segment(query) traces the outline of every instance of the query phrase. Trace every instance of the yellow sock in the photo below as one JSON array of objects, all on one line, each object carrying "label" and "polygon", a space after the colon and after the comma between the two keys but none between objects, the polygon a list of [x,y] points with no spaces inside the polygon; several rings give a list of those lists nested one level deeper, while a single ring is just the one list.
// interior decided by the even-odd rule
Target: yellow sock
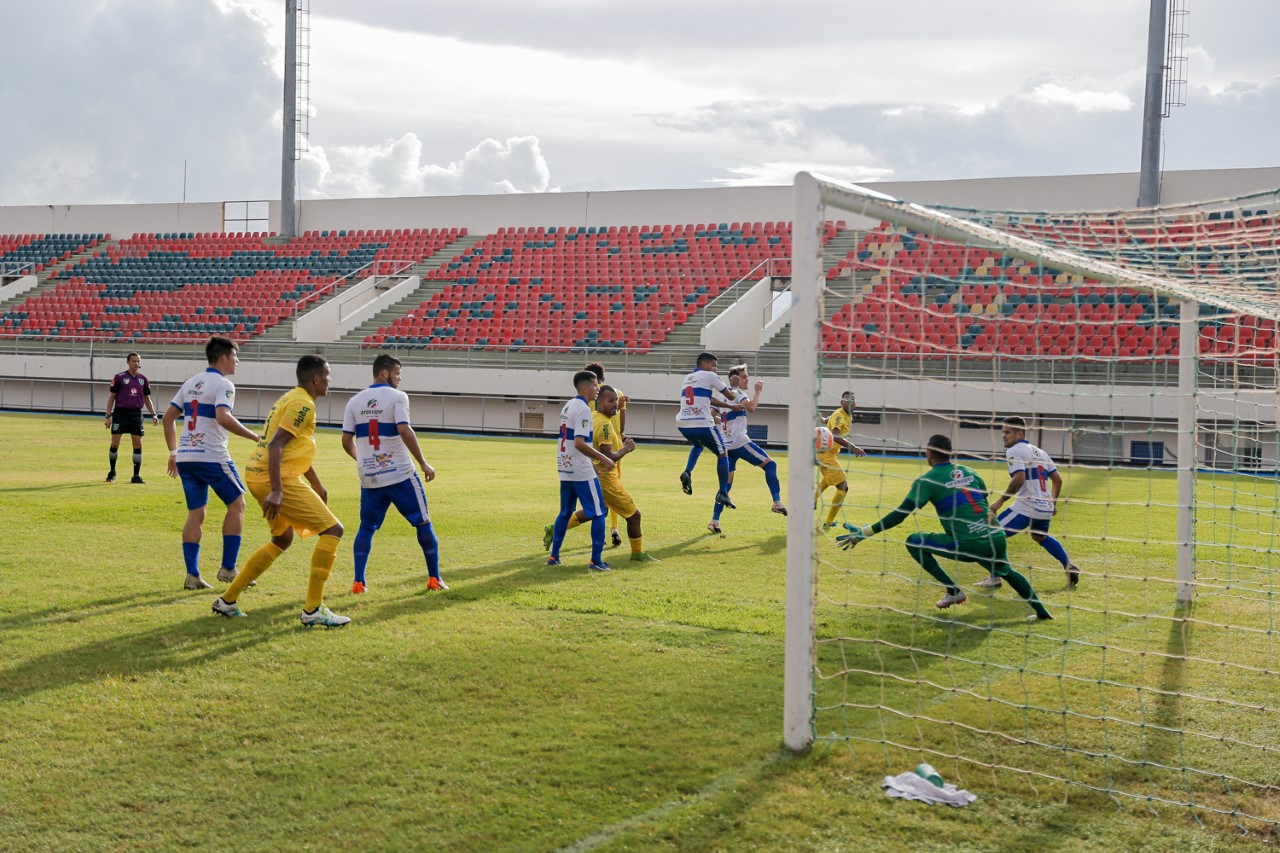
[{"label": "yellow sock", "polygon": [[615,531],[619,530],[619,517],[617,512],[611,509],[609,512],[609,518],[608,518],[610,530]]},{"label": "yellow sock", "polygon": [[636,554],[643,552],[643,536],[632,538],[629,537],[629,541],[631,546],[631,553]]},{"label": "yellow sock", "polygon": [[570,516],[568,524],[567,529],[571,530],[579,526],[583,523],[579,518],[576,512]]},{"label": "yellow sock", "polygon": [[229,604],[235,602],[246,587],[261,576],[284,551],[271,542],[267,542],[250,556],[243,568],[222,596],[223,601]]},{"label": "yellow sock", "polygon": [[307,595],[304,610],[310,612],[319,607],[323,600],[324,588],[336,559],[337,551],[341,541],[339,537],[321,534],[312,555]]},{"label": "yellow sock", "polygon": [[841,508],[847,494],[845,490],[837,490],[832,502],[827,518],[827,524],[833,524]]}]

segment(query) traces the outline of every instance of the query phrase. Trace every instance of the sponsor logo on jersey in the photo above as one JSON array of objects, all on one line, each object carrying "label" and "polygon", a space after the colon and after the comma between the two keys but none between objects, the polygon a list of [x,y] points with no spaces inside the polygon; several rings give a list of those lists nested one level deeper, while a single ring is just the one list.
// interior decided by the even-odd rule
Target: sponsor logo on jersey
[{"label": "sponsor logo on jersey", "polygon": [[300,427],[305,423],[307,415],[310,411],[310,407],[304,406],[300,408],[298,415],[294,418],[293,427]]},{"label": "sponsor logo on jersey", "polygon": [[948,485],[949,488],[966,488],[974,483],[974,477],[965,473],[962,469],[956,468],[951,473],[951,481]]}]

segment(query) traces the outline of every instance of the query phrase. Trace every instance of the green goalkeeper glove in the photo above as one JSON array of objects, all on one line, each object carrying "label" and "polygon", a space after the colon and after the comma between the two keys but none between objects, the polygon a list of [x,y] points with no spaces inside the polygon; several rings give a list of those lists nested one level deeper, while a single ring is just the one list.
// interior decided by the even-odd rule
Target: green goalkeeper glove
[{"label": "green goalkeeper glove", "polygon": [[844,535],[836,537],[836,542],[841,549],[845,550],[849,550],[853,548],[860,542],[871,537],[873,533],[870,525],[860,527],[846,523],[842,526],[849,532]]}]

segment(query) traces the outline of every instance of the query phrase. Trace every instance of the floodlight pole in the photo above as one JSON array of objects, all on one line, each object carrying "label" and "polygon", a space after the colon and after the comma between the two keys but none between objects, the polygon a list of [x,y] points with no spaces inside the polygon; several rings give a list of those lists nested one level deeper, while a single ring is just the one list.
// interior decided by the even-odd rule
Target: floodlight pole
[{"label": "floodlight pole", "polygon": [[1162,122],[1164,108],[1166,27],[1168,18],[1167,0],[1151,0],[1149,22],[1139,188],[1137,203],[1138,207],[1154,207],[1160,203],[1160,157]]},{"label": "floodlight pole", "polygon": [[296,178],[297,114],[297,0],[285,0],[286,11],[282,140],[282,169],[280,221],[279,234],[284,237],[296,237]]}]

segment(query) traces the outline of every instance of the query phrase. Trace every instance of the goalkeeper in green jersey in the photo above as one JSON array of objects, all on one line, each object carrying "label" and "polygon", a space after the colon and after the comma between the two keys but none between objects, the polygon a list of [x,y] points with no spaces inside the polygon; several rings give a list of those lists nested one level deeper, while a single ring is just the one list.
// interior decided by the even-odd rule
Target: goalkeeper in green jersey
[{"label": "goalkeeper in green jersey", "polygon": [[934,506],[945,533],[912,533],[906,540],[907,551],[924,570],[946,588],[946,595],[935,603],[939,609],[966,602],[966,596],[939,564],[935,554],[963,562],[974,562],[1008,583],[1033,609],[1032,619],[1052,619],[1027,579],[1012,568],[1008,560],[1005,534],[989,510],[985,483],[973,469],[952,462],[952,444],[946,435],[933,435],[926,446],[926,459],[931,469],[916,479],[902,503],[878,522],[861,527],[844,524],[849,532],[836,538],[838,545],[846,551],[873,535],[897,526],[926,503]]}]

